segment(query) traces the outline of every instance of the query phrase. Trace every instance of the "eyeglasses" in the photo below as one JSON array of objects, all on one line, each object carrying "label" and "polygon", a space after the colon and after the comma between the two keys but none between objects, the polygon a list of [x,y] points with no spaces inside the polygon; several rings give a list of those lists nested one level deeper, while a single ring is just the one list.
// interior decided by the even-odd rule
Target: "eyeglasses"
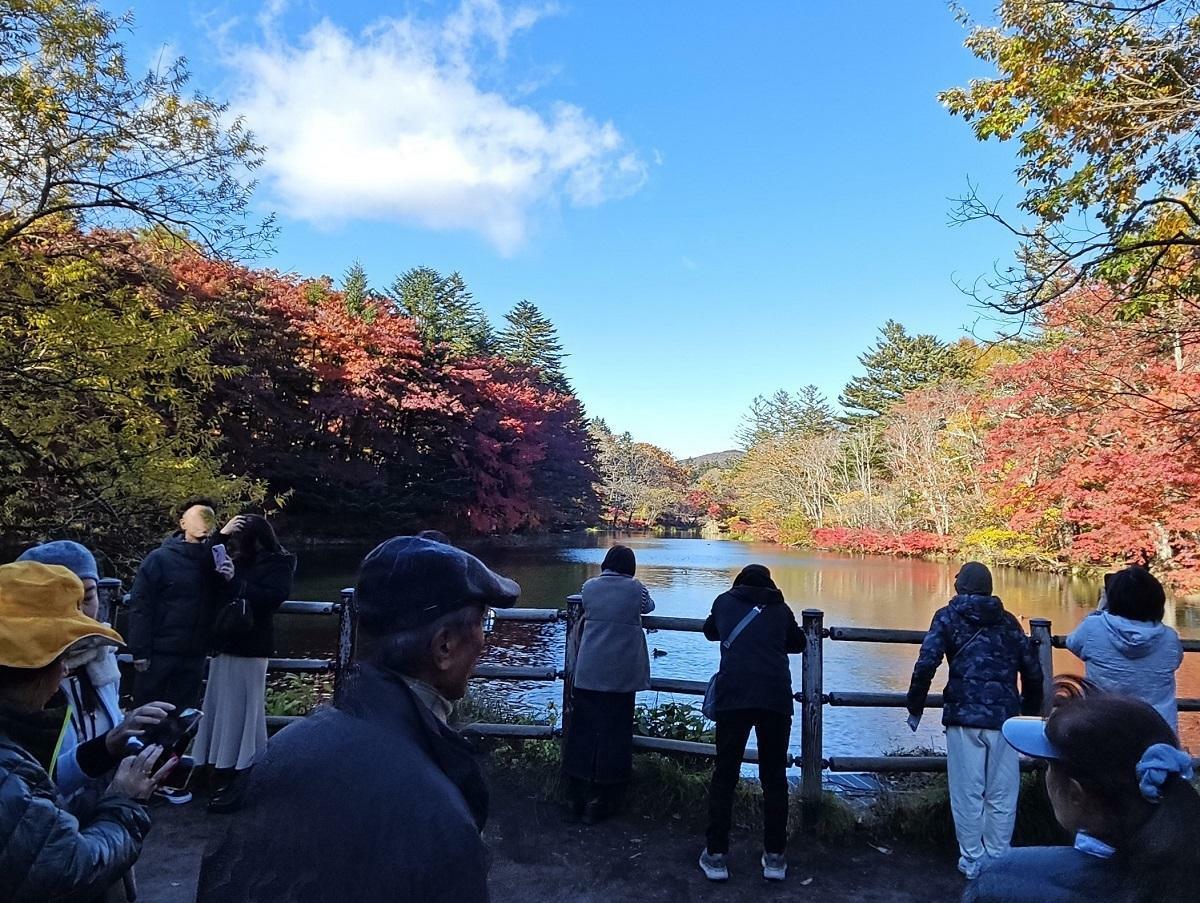
[{"label": "eyeglasses", "polygon": [[493,631],[496,621],[496,612],[490,608],[485,608],[483,615],[482,624],[484,633],[489,633]]}]

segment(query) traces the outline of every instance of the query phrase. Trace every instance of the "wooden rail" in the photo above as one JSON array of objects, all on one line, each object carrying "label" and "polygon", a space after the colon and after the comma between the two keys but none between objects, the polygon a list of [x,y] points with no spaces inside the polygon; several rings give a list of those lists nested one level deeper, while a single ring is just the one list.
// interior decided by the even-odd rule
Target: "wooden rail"
[{"label": "wooden rail", "polygon": [[[823,756],[823,711],[825,706],[904,708],[906,695],[896,692],[824,690],[823,657],[825,641],[917,645],[923,641],[926,631],[850,626],[824,626],[824,613],[817,609],[804,609],[801,619],[808,646],[803,657],[801,689],[794,697],[801,708],[801,754],[788,756],[788,766],[800,768],[804,825],[814,825],[820,801],[822,771],[891,773],[906,772],[945,772],[945,756]],[[577,595],[568,597],[566,609],[509,609],[496,611],[497,620],[542,624],[565,623],[566,635],[563,668],[478,665],[472,678],[492,680],[563,682],[561,730],[551,725],[478,723],[462,727],[463,732],[483,737],[549,740],[569,731],[572,715],[572,683],[582,617],[581,598]],[[273,658],[267,664],[270,671],[309,673],[333,673],[336,699],[352,659],[356,621],[353,589],[345,589],[339,602],[287,601],[280,609],[281,614],[338,616],[338,649],[333,659]],[[1052,650],[1065,647],[1065,637],[1052,634],[1049,620],[1034,618],[1029,621],[1030,637],[1037,650],[1046,683],[1044,697],[1049,707],[1053,675]],[[633,736],[634,749],[671,754],[716,756],[713,744],[649,737]],[[703,630],[703,619],[646,615],[641,620],[646,629],[697,633]],[[653,677],[650,690],[702,697],[708,681]],[[101,580],[100,589],[102,608],[110,613],[121,598],[119,580]],[[301,720],[302,716],[267,716],[268,727],[275,730]],[[1179,711],[1200,711],[1200,698],[1179,698]],[[929,694],[925,707],[935,709],[943,706],[941,694]],[[1185,653],[1200,652],[1200,640],[1182,640]],[[743,761],[757,763],[757,749],[747,748]],[[1039,768],[1037,762],[1022,758],[1022,769]]]}]

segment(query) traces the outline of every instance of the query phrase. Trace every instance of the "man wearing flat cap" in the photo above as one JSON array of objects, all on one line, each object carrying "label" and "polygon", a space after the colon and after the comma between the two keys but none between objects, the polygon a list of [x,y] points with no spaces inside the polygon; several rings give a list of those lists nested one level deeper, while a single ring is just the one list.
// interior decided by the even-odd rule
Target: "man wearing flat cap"
[{"label": "man wearing flat cap", "polygon": [[335,702],[276,735],[252,773],[243,808],[203,858],[197,903],[244,903],[275,900],[314,903],[336,900],[427,903],[473,903],[487,900],[485,848],[479,835],[487,816],[488,796],[485,781],[468,745],[445,724],[454,700],[461,698],[484,645],[484,623],[491,608],[514,606],[520,590],[516,583],[492,572],[477,558],[453,546],[421,537],[402,536],[384,542],[363,559],[356,588],[358,615],[355,664]]}]

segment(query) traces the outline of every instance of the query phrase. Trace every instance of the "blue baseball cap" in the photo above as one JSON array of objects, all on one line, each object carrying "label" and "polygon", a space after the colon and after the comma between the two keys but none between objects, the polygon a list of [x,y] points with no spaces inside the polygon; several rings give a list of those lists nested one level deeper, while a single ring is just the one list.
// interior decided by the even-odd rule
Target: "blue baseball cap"
[{"label": "blue baseball cap", "polygon": [[474,605],[496,608],[509,608],[516,604],[521,587],[514,581],[495,573],[476,557],[454,546],[418,536],[397,536],[382,543],[369,553],[361,563],[355,591],[360,626],[369,632],[378,635],[420,627],[454,611]]},{"label": "blue baseball cap", "polygon": [[1006,719],[1002,726],[1002,735],[1009,744],[1020,753],[1035,758],[1051,760],[1061,760],[1066,758],[1051,742],[1045,732],[1046,722],[1044,718],[1023,716]]}]

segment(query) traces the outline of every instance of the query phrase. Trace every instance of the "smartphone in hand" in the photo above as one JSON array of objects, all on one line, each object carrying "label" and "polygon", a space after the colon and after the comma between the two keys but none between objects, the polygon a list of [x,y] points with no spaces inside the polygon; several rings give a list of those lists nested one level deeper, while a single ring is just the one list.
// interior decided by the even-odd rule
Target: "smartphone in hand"
[{"label": "smartphone in hand", "polygon": [[230,559],[226,548],[224,544],[217,544],[212,547],[212,553],[215,567],[219,570]]}]

